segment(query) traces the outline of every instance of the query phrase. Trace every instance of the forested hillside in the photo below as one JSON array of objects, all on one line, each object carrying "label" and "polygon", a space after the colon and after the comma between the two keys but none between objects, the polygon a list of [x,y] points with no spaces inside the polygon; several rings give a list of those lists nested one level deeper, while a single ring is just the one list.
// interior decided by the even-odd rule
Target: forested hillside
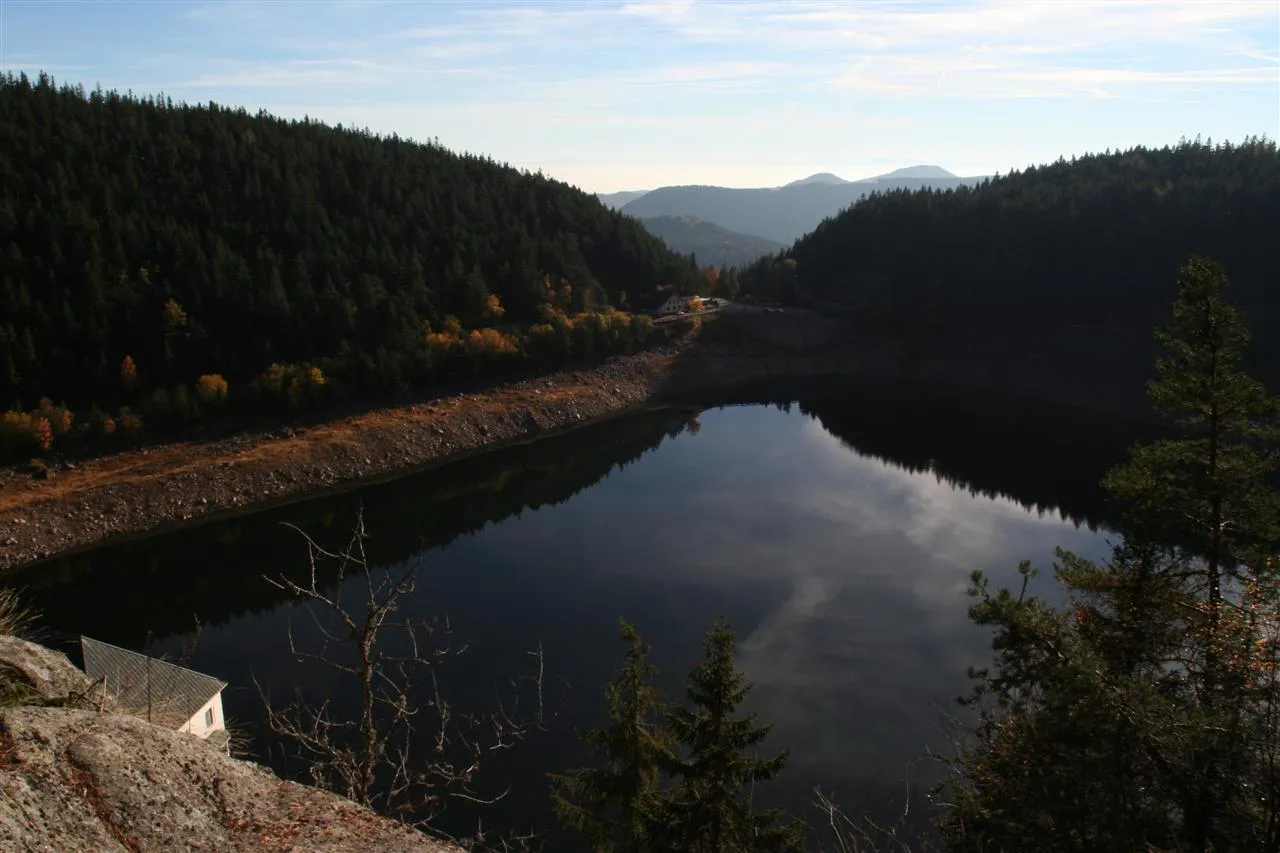
[{"label": "forested hillside", "polygon": [[978,357],[993,363],[1033,363],[1130,387],[1137,396],[1157,353],[1151,330],[1167,321],[1179,264],[1192,254],[1219,260],[1232,281],[1233,300],[1242,307],[1256,336],[1249,363],[1269,384],[1280,382],[1280,275],[1280,159],[1274,141],[1250,139],[1239,145],[1182,144],[1157,150],[1140,148],[1064,161],[945,191],[896,191],[874,195],[799,240],[783,259],[767,259],[742,275],[744,289],[762,298],[790,298],[848,305],[858,334],[891,335],[920,355]]},{"label": "forested hillside", "polygon": [[[131,407],[124,417],[181,415],[237,396],[248,382],[265,395],[296,403],[331,393],[336,383],[348,393],[377,393],[540,355],[589,354],[630,346],[641,324],[617,311],[665,286],[697,287],[701,277],[688,259],[674,254],[639,224],[566,184],[438,147],[235,109],[56,87],[51,80],[7,76],[0,86],[0,409],[33,408],[42,397],[75,407]],[[65,417],[45,403],[57,434]]]}]

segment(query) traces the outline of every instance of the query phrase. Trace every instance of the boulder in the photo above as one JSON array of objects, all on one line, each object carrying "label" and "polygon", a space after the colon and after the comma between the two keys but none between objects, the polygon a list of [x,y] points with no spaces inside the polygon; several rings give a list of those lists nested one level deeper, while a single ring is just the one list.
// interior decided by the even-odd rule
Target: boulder
[{"label": "boulder", "polygon": [[432,838],[331,793],[281,779],[262,766],[234,759],[198,738],[111,711],[103,701],[97,685],[60,653],[8,635],[0,635],[0,679],[10,683],[0,694],[7,707],[0,707],[0,851],[309,851],[335,853],[375,850],[390,853],[460,853],[460,849]]},{"label": "boulder", "polygon": [[231,758],[190,735],[170,731],[130,716],[68,708],[27,706],[0,709],[0,849],[11,851],[242,851],[307,851],[337,853],[374,850],[389,853],[459,853],[456,849],[330,793],[283,780],[260,766]]},{"label": "boulder", "polygon": [[102,691],[85,673],[73,665],[64,654],[11,635],[0,635],[0,678],[6,677],[29,690],[42,701],[92,707],[102,707]]}]

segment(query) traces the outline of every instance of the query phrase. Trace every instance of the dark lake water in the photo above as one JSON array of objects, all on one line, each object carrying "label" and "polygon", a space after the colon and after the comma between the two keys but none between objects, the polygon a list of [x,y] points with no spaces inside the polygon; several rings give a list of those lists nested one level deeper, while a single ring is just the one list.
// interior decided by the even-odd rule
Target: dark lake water
[{"label": "dark lake water", "polygon": [[[80,634],[173,656],[190,637],[195,613],[205,626],[189,666],[229,681],[224,708],[258,759],[300,776],[302,768],[285,760],[265,732],[254,677],[281,694],[297,685],[319,696],[335,684],[294,662],[286,644],[287,606],[262,576],[302,569],[306,551],[290,521],[328,545],[339,546],[362,505],[374,564],[398,566],[421,560],[418,588],[406,609],[414,616],[448,615],[455,637],[470,649],[441,669],[440,681],[460,708],[487,709],[508,680],[528,671],[530,649],[543,649],[545,726],[487,770],[493,783],[512,784],[508,798],[482,815],[493,831],[533,829],[552,839],[544,774],[569,768],[582,758],[572,727],[600,722],[603,686],[621,661],[616,620],[625,616],[650,642],[668,694],[674,696],[714,617],[727,614],[738,630],[738,664],[756,685],[748,708],[776,726],[767,745],[792,749],[787,773],[761,799],[782,802],[803,818],[812,786],[821,785],[854,810],[899,811],[909,790],[917,800],[936,772],[921,756],[947,745],[939,711],[967,689],[965,667],[987,661],[989,638],[967,621],[964,591],[970,570],[983,568],[998,582],[1011,582],[1022,558],[1048,569],[1057,545],[1095,558],[1107,552],[1106,538],[1083,521],[1101,519],[1094,482],[1130,438],[1122,426],[1093,431],[1069,414],[974,400],[828,386],[795,392],[793,402],[644,412],[469,459],[392,482],[46,562],[19,574],[51,640],[68,643]],[[448,811],[443,826],[457,834],[474,827],[477,811],[459,806]]]}]

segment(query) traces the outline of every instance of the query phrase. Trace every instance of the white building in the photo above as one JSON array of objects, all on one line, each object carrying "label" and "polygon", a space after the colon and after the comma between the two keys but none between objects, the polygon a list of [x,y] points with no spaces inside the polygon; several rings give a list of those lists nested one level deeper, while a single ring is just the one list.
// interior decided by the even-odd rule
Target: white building
[{"label": "white building", "polygon": [[645,307],[648,313],[658,316],[667,316],[677,314],[687,310],[690,298],[671,293],[669,294],[658,294]]},{"label": "white building", "polygon": [[82,636],[81,643],[86,674],[94,680],[103,679],[105,692],[115,703],[118,711],[135,715],[180,732],[192,734],[225,747],[229,738],[226,729],[221,696],[228,683],[177,665]]}]

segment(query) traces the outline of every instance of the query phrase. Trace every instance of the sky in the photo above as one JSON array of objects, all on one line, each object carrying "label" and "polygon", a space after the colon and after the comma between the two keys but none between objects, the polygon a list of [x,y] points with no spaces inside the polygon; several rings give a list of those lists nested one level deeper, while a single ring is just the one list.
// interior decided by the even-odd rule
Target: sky
[{"label": "sky", "polygon": [[255,0],[183,3],[176,0],[0,0],[0,69],[51,74],[56,80],[200,103],[211,101],[441,143],[601,192],[684,184],[770,187],[825,170],[851,180],[914,164],[936,164],[962,175],[991,174],[1105,149],[1174,144],[1182,137],[1238,141],[1248,135],[1280,136],[1280,0],[937,2],[702,0],[446,2],[442,0]]}]

